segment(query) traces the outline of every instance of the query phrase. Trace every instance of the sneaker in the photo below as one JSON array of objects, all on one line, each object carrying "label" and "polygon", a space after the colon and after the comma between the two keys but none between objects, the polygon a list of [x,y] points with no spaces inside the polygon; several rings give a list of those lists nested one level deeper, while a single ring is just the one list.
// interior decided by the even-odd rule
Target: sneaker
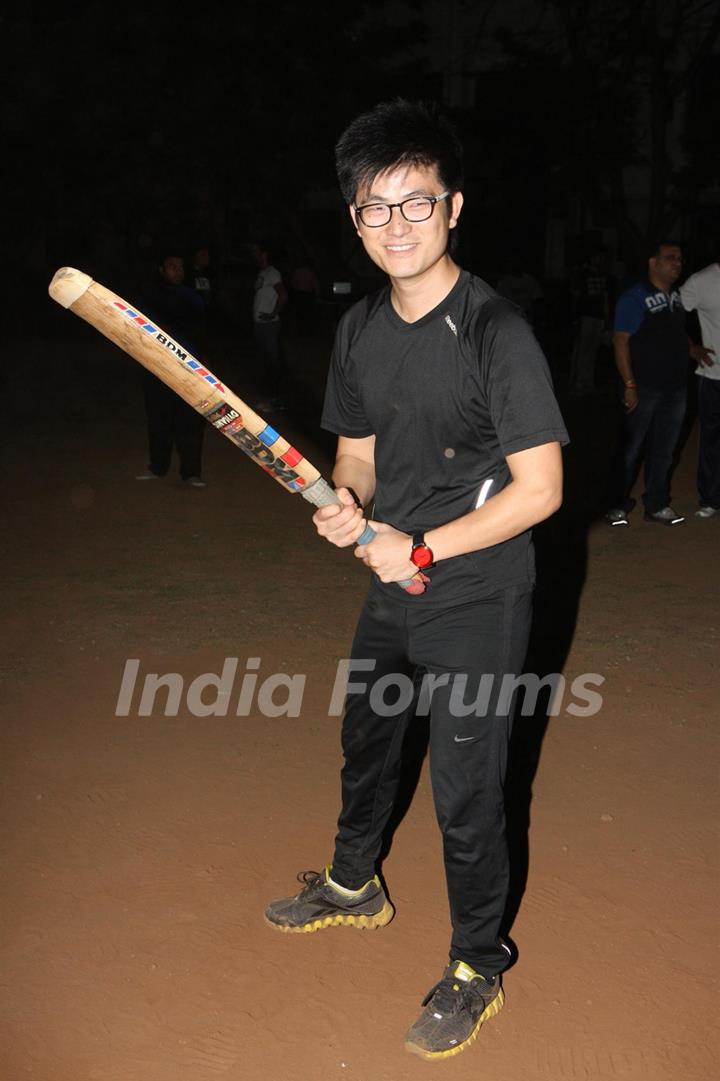
[{"label": "sneaker", "polygon": [[285,932],[306,933],[333,926],[349,926],[367,929],[374,929],[387,925],[394,915],[394,911],[377,876],[372,877],[359,891],[344,891],[329,880],[330,867],[326,867],[323,872],[305,871],[296,877],[305,885],[296,895],[271,902],[265,910],[265,921],[275,929]]},{"label": "sneaker", "polygon": [[619,508],[613,508],[604,515],[604,520],[612,526],[627,526],[629,523],[627,512]]},{"label": "sneaker", "polygon": [[486,979],[463,961],[453,961],[446,969],[441,980],[429,991],[423,1002],[425,1009],[406,1035],[406,1050],[431,1060],[453,1056],[461,1052],[475,1040],[484,1021],[498,1013],[504,1001],[500,975]]},{"label": "sneaker", "polygon": [[680,524],[685,521],[684,517],[676,513],[672,507],[668,506],[658,511],[651,513],[645,512],[644,517],[644,521],[655,522],[670,526]]},{"label": "sneaker", "polygon": [[135,479],[139,481],[148,481],[153,480],[160,479],[160,475],[159,475],[149,470],[136,476]]},{"label": "sneaker", "polygon": [[703,505],[695,512],[695,516],[702,518],[709,518],[720,513],[720,509],[709,505]]},{"label": "sneaker", "polygon": [[200,477],[194,476],[185,479],[185,483],[189,486],[196,488],[205,488],[206,484]]}]

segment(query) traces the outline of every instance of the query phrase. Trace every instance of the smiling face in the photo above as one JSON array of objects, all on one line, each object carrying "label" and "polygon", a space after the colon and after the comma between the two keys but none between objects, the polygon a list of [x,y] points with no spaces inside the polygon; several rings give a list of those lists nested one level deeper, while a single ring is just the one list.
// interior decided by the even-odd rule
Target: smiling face
[{"label": "smiling face", "polygon": [[[351,217],[369,257],[398,284],[427,281],[445,276],[454,265],[447,252],[449,230],[456,226],[463,202],[462,194],[458,192],[436,204],[431,217],[421,222],[408,222],[397,207],[393,208],[390,223],[379,227],[370,227],[356,220],[355,210],[350,207]],[[371,184],[358,190],[354,205],[363,206],[369,203],[397,203],[415,196],[442,196],[444,189],[434,166],[401,166],[382,173],[375,177]]]}]

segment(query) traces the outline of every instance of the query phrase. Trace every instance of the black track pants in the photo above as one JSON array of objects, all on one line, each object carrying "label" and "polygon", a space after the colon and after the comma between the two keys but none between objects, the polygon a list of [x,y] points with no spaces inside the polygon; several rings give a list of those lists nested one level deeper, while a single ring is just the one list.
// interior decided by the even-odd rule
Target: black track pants
[{"label": "black track pants", "polygon": [[[512,718],[512,682],[502,678],[522,674],[531,620],[532,594],[512,588],[488,598],[449,609],[413,608],[387,599],[372,588],[361,614],[353,646],[342,738],[345,763],[342,773],[342,807],[332,869],[333,879],[350,889],[361,887],[375,872],[383,834],[397,791],[404,733],[416,710],[430,710],[430,766],[436,814],[443,835],[444,857],[453,933],[449,957],[462,959],[488,977],[504,969],[510,957],[498,934],[508,890],[508,866],[503,791]],[[422,676],[425,684],[418,701],[409,702],[409,687]]]}]

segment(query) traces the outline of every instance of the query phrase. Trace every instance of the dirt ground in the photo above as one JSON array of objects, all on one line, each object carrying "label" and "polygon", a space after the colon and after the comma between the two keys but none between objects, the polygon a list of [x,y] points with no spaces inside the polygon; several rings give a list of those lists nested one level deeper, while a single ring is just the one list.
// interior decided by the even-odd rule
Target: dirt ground
[{"label": "dirt ground", "polygon": [[[10,441],[4,454],[3,771],[2,963],[0,1080],[60,1081],[406,1081],[435,1072],[458,1079],[631,1079],[705,1081],[717,1070],[717,750],[720,521],[689,520],[674,531],[634,520],[629,530],[611,530],[591,519],[607,451],[607,399],[571,407],[567,507],[539,532],[538,614],[532,652],[537,670],[604,676],[602,710],[588,718],[561,712],[518,721],[511,803],[516,915],[510,933],[519,957],[505,979],[507,1006],[466,1053],[435,1066],[405,1054],[402,1037],[445,962],[449,931],[439,840],[425,766],[383,868],[397,916],[379,933],[337,929],[306,936],[278,935],[261,920],[266,900],[293,891],[296,871],[321,868],[330,856],[338,803],[339,717],[327,715],[339,660],[346,655],[366,580],[360,563],[315,539],[308,503],[288,495],[216,432],[206,432],[206,490],[185,490],[175,478],[141,485],[133,477],[146,463],[139,377],[134,362],[82,332],[73,340],[17,342],[4,372]],[[263,717],[254,695],[247,717],[234,714],[248,658],[259,658],[258,685],[275,672],[306,675],[300,716]],[[299,360],[294,375],[308,397],[276,423],[324,470],[330,449],[315,430],[316,374]],[[226,658],[239,658],[227,716],[195,716],[184,696],[196,676],[221,670]],[[179,673],[185,690],[177,716],[165,716],[161,693],[150,716],[139,716],[140,685],[148,673]],[[695,432],[684,447],[674,486],[677,509],[694,510]],[[115,716],[126,659],[139,660],[138,686],[127,716]],[[228,351],[214,365],[242,393],[242,359]]]}]

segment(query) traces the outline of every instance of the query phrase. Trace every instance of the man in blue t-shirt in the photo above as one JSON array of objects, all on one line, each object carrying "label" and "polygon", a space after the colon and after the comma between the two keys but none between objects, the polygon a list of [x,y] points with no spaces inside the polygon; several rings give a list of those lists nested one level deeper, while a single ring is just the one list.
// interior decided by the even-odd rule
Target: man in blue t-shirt
[{"label": "man in blue t-shirt", "polygon": [[700,360],[703,348],[692,343],[687,335],[684,312],[678,291],[673,288],[682,270],[682,253],[678,244],[663,241],[653,247],[648,262],[648,278],[633,285],[622,293],[616,306],[613,339],[616,365],[623,384],[624,417],[621,444],[612,469],[611,508],[604,517],[612,525],[628,525],[628,513],[634,505],[630,496],[644,451],[644,520],[676,526],[685,520],[670,506],[670,478],[674,454],[686,409],[686,390],[689,358]]}]

